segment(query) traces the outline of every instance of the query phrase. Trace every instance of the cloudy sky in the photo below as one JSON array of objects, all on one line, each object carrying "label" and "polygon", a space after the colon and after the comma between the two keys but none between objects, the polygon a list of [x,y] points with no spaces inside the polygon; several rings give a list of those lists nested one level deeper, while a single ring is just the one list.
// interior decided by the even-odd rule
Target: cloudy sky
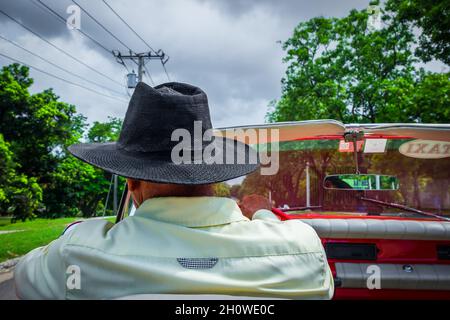
[{"label": "cloudy sky", "polygon": [[[281,61],[284,54],[279,42],[289,38],[295,26],[300,22],[316,16],[344,16],[353,8],[362,9],[368,5],[369,0],[284,0],[279,1],[261,0],[134,0],[105,0],[153,49],[162,49],[171,58],[166,65],[171,80],[190,83],[202,87],[208,94],[213,122],[215,127],[263,123],[269,101],[280,97],[280,81],[284,74],[286,66]],[[62,100],[76,105],[78,111],[87,116],[89,121],[105,121],[108,116],[124,117],[128,98],[125,82],[126,69],[115,61],[111,54],[75,30],[69,30],[64,23],[53,15],[36,0],[0,0],[0,9],[69,54],[115,81],[106,78],[62,53],[0,13],[0,35],[76,74],[109,89],[96,86],[63,71],[1,39],[0,52],[60,77],[115,97],[111,98],[96,94],[31,69],[31,76],[36,80],[31,91],[36,92],[52,86]],[[149,49],[101,0],[75,0],[78,4],[122,42],[136,52],[143,52]],[[81,30],[110,50],[119,50],[126,54],[127,48],[91,19],[85,12],[81,11]],[[64,18],[68,18],[67,8],[74,3],[70,0],[39,0]],[[146,64],[156,85],[168,81],[160,62],[155,59]],[[0,56],[0,65],[8,65],[12,61]],[[130,62],[127,66],[131,69],[137,68]],[[149,78],[144,81],[151,84]]]}]

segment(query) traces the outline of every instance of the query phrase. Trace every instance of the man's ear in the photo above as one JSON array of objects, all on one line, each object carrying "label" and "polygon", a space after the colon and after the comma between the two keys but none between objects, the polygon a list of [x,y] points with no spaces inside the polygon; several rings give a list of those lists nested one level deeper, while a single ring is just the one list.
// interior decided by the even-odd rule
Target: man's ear
[{"label": "man's ear", "polygon": [[141,182],[138,180],[131,179],[127,179],[128,189],[128,190],[132,192],[139,188]]}]

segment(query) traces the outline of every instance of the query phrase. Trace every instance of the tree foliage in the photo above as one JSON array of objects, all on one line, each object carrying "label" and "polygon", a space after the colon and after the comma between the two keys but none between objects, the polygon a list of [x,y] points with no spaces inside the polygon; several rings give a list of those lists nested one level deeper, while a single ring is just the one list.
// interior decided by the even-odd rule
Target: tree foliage
[{"label": "tree foliage", "polygon": [[104,142],[116,140],[121,129],[121,119],[111,118],[105,123],[95,122],[89,130],[84,116],[76,112],[75,106],[59,101],[59,97],[50,89],[34,94],[28,93],[33,81],[29,76],[27,67],[14,64],[2,68],[0,75],[0,214],[22,219],[31,218],[36,215],[48,217],[71,216],[75,215],[92,216],[103,206],[102,201],[108,192],[111,175],[82,162],[71,156],[67,151],[67,146],[85,139],[91,142]]},{"label": "tree foliage", "polygon": [[[404,122],[424,121],[441,123],[450,121],[448,110],[448,89],[450,85],[449,74],[435,74],[423,71],[416,66],[419,61],[411,50],[416,40],[411,25],[398,19],[397,14],[390,5],[382,13],[382,28],[378,30],[368,28],[369,12],[353,10],[344,18],[331,18],[317,17],[305,22],[301,22],[295,29],[293,35],[282,45],[287,54],[284,60],[288,65],[286,75],[282,81],[282,98],[272,103],[268,118],[271,122],[316,119],[336,119],[347,123]],[[430,94],[431,87],[435,85],[436,94]]]},{"label": "tree foliage", "polygon": [[24,220],[29,217],[33,217],[40,207],[40,203],[42,200],[42,190],[38,184],[37,179],[33,177],[29,178],[23,174],[16,173],[17,164],[13,160],[13,154],[9,149],[9,145],[4,139],[2,134],[0,134],[0,215],[12,215],[14,220],[20,219]]},{"label": "tree foliage", "polygon": [[108,117],[108,121],[103,123],[101,122],[95,121],[92,126],[89,130],[87,134],[87,138],[89,142],[100,143],[118,140],[120,132],[122,125],[122,120],[118,118],[112,117]]},{"label": "tree foliage", "polygon": [[20,161],[21,166],[18,170],[28,176],[38,177],[39,182],[46,183],[48,179],[48,174],[55,169],[59,158],[65,147],[79,140],[83,132],[85,117],[76,114],[75,106],[58,101],[59,97],[55,95],[51,89],[32,95],[27,91],[33,82],[29,77],[27,67],[13,64],[4,68],[0,74],[0,128],[5,140],[11,144],[11,149],[16,159]]},{"label": "tree foliage", "polygon": [[[450,73],[431,73],[418,67],[418,63],[437,59],[449,65],[449,35],[450,25],[448,1],[387,0],[382,11],[382,27],[376,30],[367,27],[370,13],[366,10],[352,10],[347,16],[340,18],[317,17],[300,23],[283,46],[286,53],[287,72],[282,82],[282,98],[271,104],[268,121],[324,119],[335,119],[345,122],[411,122],[448,123],[450,119]],[[37,215],[51,217],[70,215],[92,216],[101,210],[110,185],[111,175],[82,162],[68,154],[67,146],[81,141],[106,142],[118,139],[122,123],[120,119],[110,118],[105,122],[95,122],[89,127],[84,116],[76,112],[75,106],[62,102],[51,88],[31,95],[29,89],[33,83],[27,67],[16,64],[3,67],[0,73],[0,215],[11,215],[16,219],[26,219]],[[215,185],[215,195],[239,197],[249,192],[265,194],[270,190],[273,199],[290,199],[292,203],[302,203],[301,195],[305,185],[291,183],[299,180],[308,166],[320,179],[325,173],[324,168],[335,165],[332,154],[324,151],[319,155],[310,150],[303,150],[300,159],[282,151],[281,156],[285,166],[276,177],[261,182],[254,174],[247,177],[242,186]],[[421,186],[417,185],[414,190],[419,190]]]},{"label": "tree foliage", "polygon": [[427,62],[433,59],[440,60],[450,66],[450,5],[448,0],[389,0],[385,6],[391,10],[397,12],[397,20],[401,23],[411,23],[411,25],[420,29],[419,44],[415,52],[423,61]]},{"label": "tree foliage", "polygon": [[[90,165],[66,153],[65,156],[61,158],[56,168],[51,174],[51,184],[45,198],[48,209],[46,212],[47,217],[58,217],[62,211],[66,215],[76,215],[80,214],[84,217],[92,217],[101,209],[105,209],[103,202],[108,195],[111,178],[111,174]],[[103,123],[99,122],[94,122],[91,128],[87,131],[86,136],[88,142],[108,142],[117,140],[122,124],[122,120],[115,118],[110,118],[107,122]],[[120,177],[118,194],[122,193],[124,183],[124,179]]]}]

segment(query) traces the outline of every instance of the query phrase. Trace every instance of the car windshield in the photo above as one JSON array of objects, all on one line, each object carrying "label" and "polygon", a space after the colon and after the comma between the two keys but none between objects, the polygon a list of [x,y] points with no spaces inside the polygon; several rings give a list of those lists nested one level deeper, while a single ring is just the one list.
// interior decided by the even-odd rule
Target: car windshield
[{"label": "car windshield", "polygon": [[[362,191],[333,189],[324,187],[324,179],[327,175],[344,174],[354,174],[356,170],[353,148],[353,144],[339,139],[309,140],[279,142],[279,171],[272,175],[263,175],[258,171],[249,175],[242,179],[226,182],[231,185],[231,196],[239,200],[247,195],[258,194],[270,198],[274,207],[283,208],[290,214],[340,214],[385,215],[425,217],[409,211],[360,200],[365,197],[391,203],[399,204],[427,212],[443,215],[450,215],[450,148],[449,143],[436,141],[405,139],[366,139],[357,144],[358,154],[358,168],[360,173],[391,175],[397,177],[399,185],[397,190],[385,190],[381,191],[369,190]],[[267,145],[258,145],[258,149],[261,153],[271,147]]]}]

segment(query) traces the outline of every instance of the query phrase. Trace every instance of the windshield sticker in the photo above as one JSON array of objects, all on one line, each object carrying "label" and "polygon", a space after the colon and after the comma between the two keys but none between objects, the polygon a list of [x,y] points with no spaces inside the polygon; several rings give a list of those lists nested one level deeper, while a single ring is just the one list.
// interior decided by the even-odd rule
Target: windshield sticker
[{"label": "windshield sticker", "polygon": [[364,153],[384,153],[386,148],[387,143],[387,139],[366,139],[366,141],[364,147]]},{"label": "windshield sticker", "polygon": [[[353,142],[347,142],[344,140],[340,140],[339,145],[339,152],[354,152]],[[358,152],[362,150],[362,147],[364,143],[364,140],[360,140],[356,142],[357,148],[357,150]]]},{"label": "windshield sticker", "polygon": [[424,159],[436,159],[450,157],[450,142],[439,141],[427,140],[414,140],[402,144],[399,148],[399,152],[404,155],[408,157]]}]

